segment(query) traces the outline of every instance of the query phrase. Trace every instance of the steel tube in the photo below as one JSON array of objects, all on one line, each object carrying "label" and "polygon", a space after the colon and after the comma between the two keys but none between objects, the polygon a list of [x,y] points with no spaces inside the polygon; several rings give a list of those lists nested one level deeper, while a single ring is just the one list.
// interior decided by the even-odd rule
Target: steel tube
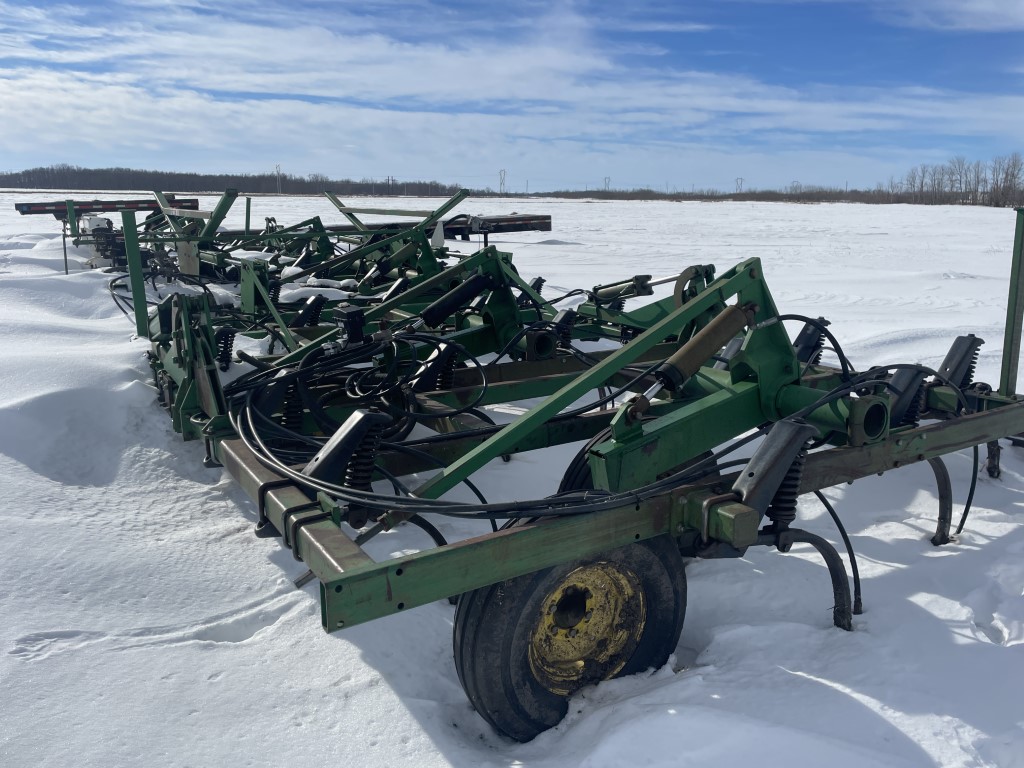
[{"label": "steel tube", "polygon": [[1024,326],[1024,253],[1024,208],[1018,208],[1012,257],[1010,278],[999,393],[1005,397],[1014,396],[1016,388],[1022,333]]}]

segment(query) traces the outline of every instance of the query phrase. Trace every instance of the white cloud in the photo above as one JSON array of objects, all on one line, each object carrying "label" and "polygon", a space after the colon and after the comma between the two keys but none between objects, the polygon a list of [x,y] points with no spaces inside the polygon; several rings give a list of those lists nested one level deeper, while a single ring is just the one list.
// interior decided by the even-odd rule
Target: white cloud
[{"label": "white cloud", "polygon": [[[279,162],[292,173],[322,172],[332,176],[385,176],[470,179],[504,166],[546,188],[610,176],[639,184],[691,179],[706,187],[727,158],[743,158],[743,167],[725,172],[764,186],[789,183],[794,173],[781,170],[777,157],[806,165],[805,183],[826,183],[809,173],[841,173],[855,183],[870,185],[900,168],[876,175],[875,164],[850,146],[874,135],[879,143],[901,134],[1017,140],[1024,117],[1024,98],[918,89],[782,88],[752,78],[650,66],[624,66],[616,50],[604,47],[588,17],[566,5],[554,4],[543,19],[501,35],[436,34],[443,24],[411,38],[333,10],[329,24],[298,14],[257,24],[258,9],[244,5],[231,16],[205,14],[199,2],[170,6],[143,16],[105,17],[99,26],[81,10],[18,8],[0,3],[8,28],[0,33],[0,169],[61,163],[245,172]],[[850,172],[817,163],[824,145],[827,156],[850,163]],[[780,177],[754,181],[756,167]]]},{"label": "white cloud", "polygon": [[737,0],[741,2],[751,2],[805,4],[839,3],[864,5],[870,7],[880,19],[895,25],[929,29],[958,30],[984,32],[1006,32],[1024,29],[1024,0]]},{"label": "white cloud", "polygon": [[624,31],[644,33],[690,33],[711,31],[714,27],[708,24],[689,22],[661,21],[642,21],[618,20],[603,26]]},{"label": "white cloud", "polygon": [[948,29],[1004,32],[1014,30],[1024,30],[1024,1],[1016,0],[872,0],[883,15],[894,15],[899,22],[915,26]]}]

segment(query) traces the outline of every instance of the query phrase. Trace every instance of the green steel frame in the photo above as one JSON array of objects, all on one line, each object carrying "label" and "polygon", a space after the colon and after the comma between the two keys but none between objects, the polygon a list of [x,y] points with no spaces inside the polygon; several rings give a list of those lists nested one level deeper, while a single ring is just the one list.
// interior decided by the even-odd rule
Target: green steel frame
[{"label": "green steel frame", "polygon": [[[317,219],[253,234],[222,239],[217,229],[236,197],[230,190],[210,212],[175,210],[158,194],[165,227],[140,231],[132,211],[122,213],[137,333],[152,341],[150,360],[163,403],[183,438],[205,440],[208,464],[224,466],[258,506],[261,526],[270,526],[319,581],[322,625],[329,632],[661,536],[672,536],[686,556],[738,557],[750,546],[773,545],[786,552],[793,541],[762,504],[736,490],[755,471],[684,473],[730,441],[784,420],[816,436],[817,448],[806,455],[792,491],[799,495],[927,460],[942,485],[941,455],[1024,432],[1024,404],[1015,393],[1024,319],[1024,208],[1017,211],[999,388],[965,388],[941,377],[920,388],[921,421],[896,418],[893,377],[883,373],[854,378],[845,370],[801,362],[782,324],[758,259],[749,259],[717,276],[713,265],[692,266],[675,278],[673,296],[625,311],[624,299],[653,295],[650,275],[593,288],[569,319],[516,272],[509,254],[490,246],[456,259],[430,235],[464,193],[431,212],[349,207],[327,195],[354,230],[343,235],[331,232]],[[583,459],[599,502],[576,514],[571,506],[488,534],[377,562],[362,546],[375,536],[417,516],[410,505],[372,513],[368,527],[337,492],[316,491],[295,467],[274,462],[248,438],[219,380],[219,330],[225,326],[254,335],[275,334],[285,349],[253,360],[267,379],[297,380],[299,368],[319,355],[360,348],[354,337],[380,342],[360,365],[424,371],[431,356],[451,344],[470,356],[500,354],[486,367],[455,368],[416,395],[419,422],[445,438],[411,443],[415,451],[391,447],[364,457],[380,476],[403,476],[440,466],[410,497],[436,501],[498,457],[590,439]],[[206,295],[175,295],[150,312],[146,306],[142,247],[174,247],[182,274],[235,271],[240,287],[240,308],[227,313]],[[319,324],[292,326],[301,309],[276,298],[279,286],[309,276],[354,280],[357,287],[346,302],[327,302]],[[308,441],[333,439],[284,385],[272,416],[290,422]],[[311,383],[306,396],[324,400],[323,414],[345,427],[366,405],[350,395],[333,400],[330,383]],[[489,426],[472,407],[541,399],[508,426]],[[596,391],[628,389],[632,397],[613,409],[576,413],[571,407]],[[363,214],[410,215],[420,221],[401,231],[375,231],[359,218]],[[564,354],[569,339],[620,342],[587,356]],[[837,595],[836,625],[850,628],[840,617],[839,576],[821,541]],[[943,510],[933,544],[949,542],[949,509]],[[235,258],[236,252],[271,245],[276,249],[265,258]],[[486,286],[467,308],[460,292],[467,284]],[[727,362],[716,358],[726,345],[735,348]],[[393,339],[410,339],[400,351]]]}]

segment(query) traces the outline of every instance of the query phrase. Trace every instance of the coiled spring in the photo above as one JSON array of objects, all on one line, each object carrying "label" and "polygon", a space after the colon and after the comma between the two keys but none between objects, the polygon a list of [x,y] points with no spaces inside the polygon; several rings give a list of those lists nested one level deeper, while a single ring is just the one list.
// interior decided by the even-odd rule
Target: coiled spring
[{"label": "coiled spring", "polygon": [[787,529],[795,520],[800,484],[807,454],[806,445],[795,458],[779,487],[766,513],[766,517],[772,521],[774,530],[778,531]]},{"label": "coiled spring", "polygon": [[304,412],[302,401],[299,395],[297,383],[293,381],[289,386],[282,408],[281,424],[287,429],[297,432],[302,429]]},{"label": "coiled spring", "polygon": [[215,334],[215,341],[217,350],[216,359],[218,366],[221,371],[227,371],[231,363],[234,341],[237,334],[236,329],[227,326],[223,326],[216,329]]},{"label": "coiled spring", "polygon": [[382,423],[376,423],[369,428],[348,463],[345,474],[344,485],[357,490],[371,490],[371,483],[384,427]]}]

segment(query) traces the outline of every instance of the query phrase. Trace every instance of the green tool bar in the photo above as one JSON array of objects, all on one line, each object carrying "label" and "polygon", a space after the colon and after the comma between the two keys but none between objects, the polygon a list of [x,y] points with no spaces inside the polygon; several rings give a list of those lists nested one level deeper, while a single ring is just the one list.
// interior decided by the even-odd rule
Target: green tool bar
[{"label": "green tool bar", "polygon": [[964,449],[984,444],[996,439],[1024,432],[1024,402],[969,415],[965,415],[890,435],[887,440],[856,447],[843,447],[813,452],[808,455],[800,486],[800,494],[844,483]]},{"label": "green tool bar", "polygon": [[1024,208],[1017,208],[1015,236],[1012,257],[1001,372],[999,394],[1006,397],[1015,395],[1024,320]]},{"label": "green tool bar", "polygon": [[131,290],[133,307],[136,325],[136,332],[139,337],[149,338],[149,320],[145,289],[144,275],[134,211],[128,210],[122,210],[122,224]]},{"label": "green tool bar", "polygon": [[[619,547],[674,531],[682,519],[685,504],[667,495],[645,501],[590,514],[555,518],[497,532],[378,564],[358,566],[333,580],[321,578],[321,610],[324,629],[330,632],[576,559],[592,556]],[[303,536],[314,542],[330,523],[324,522],[301,529]]]},{"label": "green tool bar", "polygon": [[591,390],[601,385],[625,366],[634,362],[668,336],[677,333],[686,322],[738,292],[760,273],[760,260],[749,259],[723,275],[699,296],[673,312],[620,350],[564,386],[542,403],[517,420],[515,424],[499,433],[486,443],[475,449],[416,489],[416,495],[428,498],[438,498],[477,470],[492,458],[507,453],[519,439],[519,435],[536,429]]}]

